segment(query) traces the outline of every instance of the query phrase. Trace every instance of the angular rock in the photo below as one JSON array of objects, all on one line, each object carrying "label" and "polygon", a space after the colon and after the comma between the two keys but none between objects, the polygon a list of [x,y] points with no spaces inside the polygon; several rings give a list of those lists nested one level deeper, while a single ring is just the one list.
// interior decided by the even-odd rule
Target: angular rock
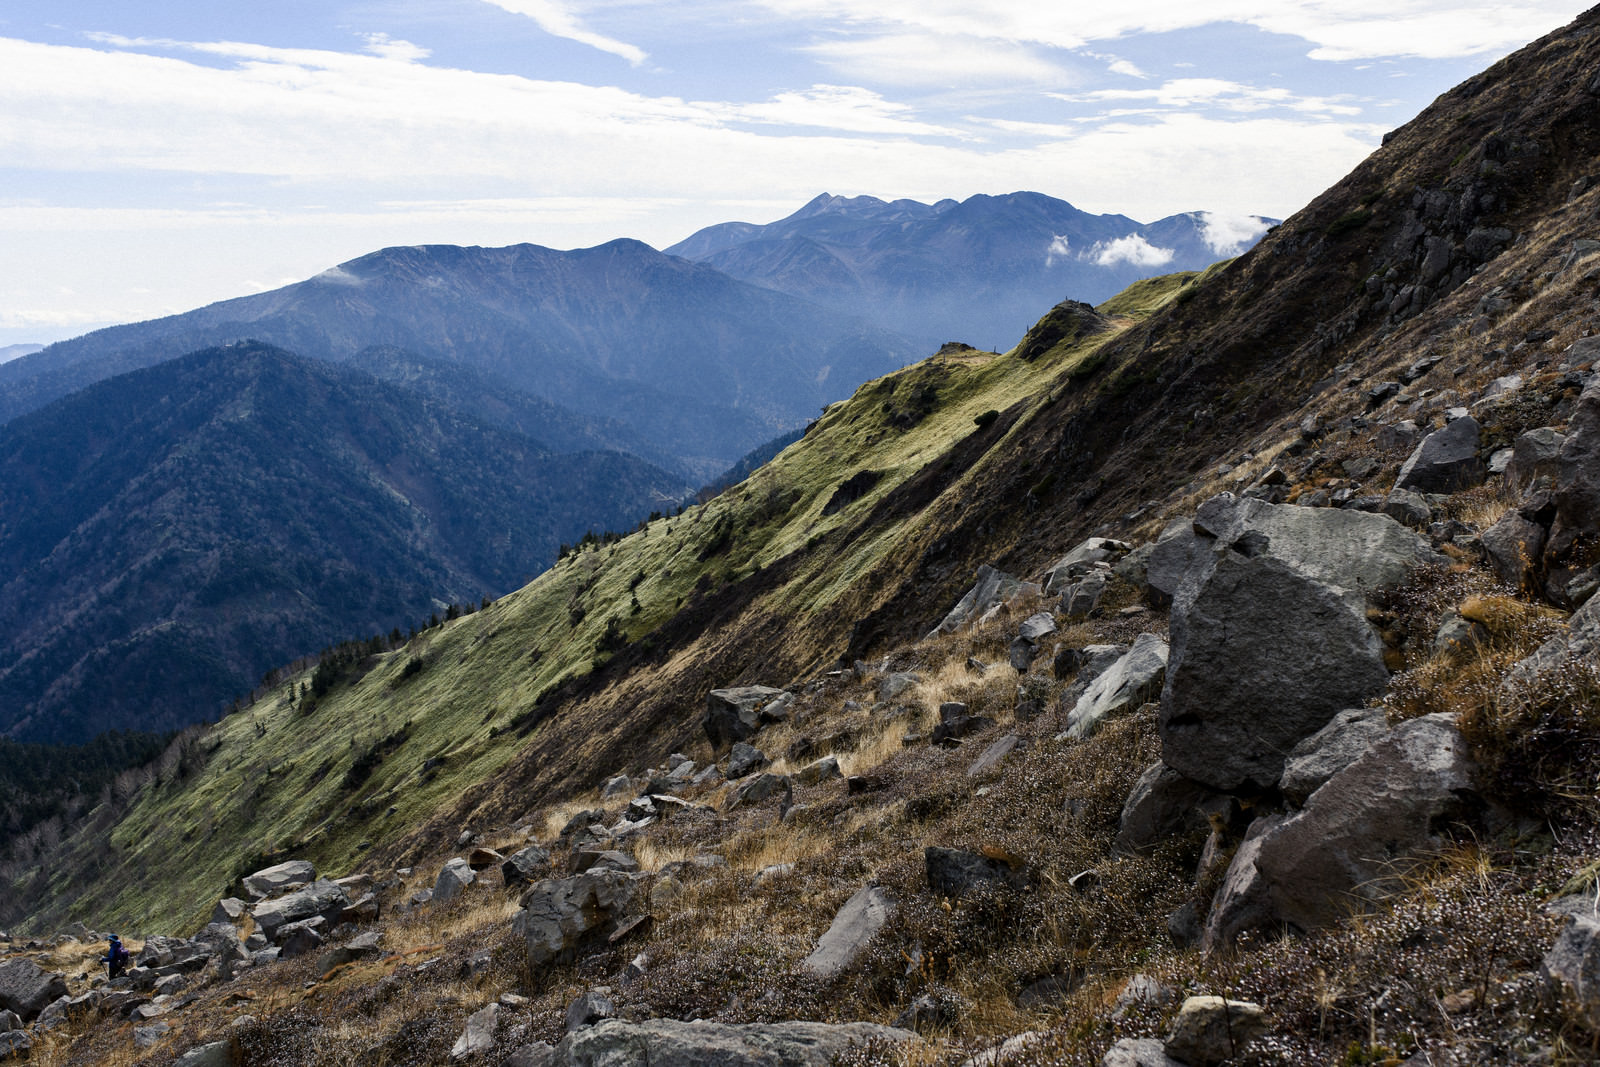
[{"label": "angular rock", "polygon": [[465,858],[456,857],[447,862],[441,870],[433,886],[433,902],[444,902],[459,896],[464,889],[476,880],[476,873]]},{"label": "angular rock", "polygon": [[1432,650],[1436,655],[1460,655],[1486,644],[1489,636],[1487,631],[1481,624],[1468,621],[1452,610],[1444,616],[1435,635]]},{"label": "angular rock", "polygon": [[1096,610],[1108,584],[1107,572],[1092,572],[1083,578],[1066,587],[1062,593],[1060,602],[1062,613],[1070,619],[1080,619],[1089,617]]},{"label": "angular rock", "polygon": [[494,849],[486,847],[475,847],[466,858],[467,865],[475,872],[480,872],[500,865],[504,862],[505,858],[501,853]]},{"label": "angular rock", "polygon": [[1307,798],[1333,776],[1364,754],[1371,745],[1388,735],[1389,729],[1385,713],[1380,707],[1343,710],[1321,730],[1300,742],[1288,755],[1279,787],[1286,798],[1296,804],[1303,804]]},{"label": "angular rock", "polygon": [[1570,1020],[1590,1032],[1600,1031],[1600,915],[1590,900],[1584,900],[1582,910],[1575,909],[1552,947],[1543,958],[1541,971],[1554,1000]]},{"label": "angular rock", "polygon": [[785,776],[764,772],[757,776],[744,780],[733,792],[724,805],[724,812],[730,812],[740,807],[760,803],[780,794],[787,794],[792,788],[789,779]]},{"label": "angular rock", "polygon": [[340,967],[356,961],[378,957],[382,954],[381,942],[383,935],[381,931],[370,931],[354,938],[345,944],[322,954],[318,959],[317,970],[319,974],[325,975]]},{"label": "angular rock", "polygon": [[550,871],[550,852],[536,845],[529,845],[509,855],[501,866],[501,876],[508,886],[529,885]]},{"label": "angular rock", "polygon": [[1526,518],[1515,509],[1507,512],[1480,536],[1480,544],[1492,568],[1501,581],[1520,588],[1531,586],[1542,559],[1546,533],[1543,526]]},{"label": "angular rock", "polygon": [[1124,803],[1114,849],[1118,854],[1143,853],[1171,836],[1199,831],[1208,825],[1203,805],[1217,794],[1158,761],[1143,772]]},{"label": "angular rock", "polygon": [[892,897],[882,888],[868,886],[853,894],[841,908],[811,954],[801,961],[800,967],[811,974],[824,979],[834,977],[849,969],[875,936],[894,914],[895,906]]},{"label": "angular rock", "polygon": [[1432,518],[1432,510],[1427,501],[1421,494],[1404,489],[1394,489],[1386,496],[1379,510],[1403,525],[1418,529],[1426,528]]},{"label": "angular rock", "polygon": [[309,954],[321,948],[325,940],[320,930],[327,925],[327,920],[320,915],[309,919],[286,924],[278,929],[277,936],[281,957],[287,959]]},{"label": "angular rock", "polygon": [[1567,632],[1558,634],[1514,666],[1502,681],[1499,691],[1499,701],[1508,706],[1545,699],[1555,686],[1582,670],[1591,670],[1600,659],[1600,595],[1588,600],[1569,618]]},{"label": "angular rock", "polygon": [[1196,533],[1191,521],[1179,519],[1164,529],[1151,553],[1146,568],[1146,577],[1152,600],[1159,604],[1167,603],[1172,599],[1195,557],[1204,547],[1203,540]]},{"label": "angular rock", "polygon": [[514,919],[512,931],[525,939],[530,966],[539,967],[555,960],[573,957],[575,953],[611,937],[623,920],[642,910],[648,876],[607,870],[587,872],[570,878],[544,881],[533,885],[521,898],[522,909]]},{"label": "angular rock", "polygon": [[1346,708],[1360,706],[1388,684],[1382,640],[1366,617],[1368,595],[1400,585],[1416,565],[1434,558],[1428,543],[1385,515],[1239,501],[1225,495],[1202,504],[1195,527],[1217,532],[1193,560],[1175,599],[1171,617],[1171,646],[1159,722],[1165,762],[1189,777],[1224,792],[1263,790],[1276,786],[1286,752]]},{"label": "angular rock", "polygon": [[569,1033],[594,1025],[606,1019],[615,1017],[617,1013],[616,1005],[607,995],[598,991],[589,991],[574,999],[569,1005],[565,1014],[565,1029]]},{"label": "angular rock", "polygon": [[317,880],[317,875],[314,865],[306,860],[290,860],[256,872],[242,879],[247,892],[259,899],[279,894],[289,888],[309,884]]},{"label": "angular rock", "polygon": [[[25,1024],[22,1018],[15,1012],[8,1009],[0,1009],[0,1032],[5,1032],[22,1029]],[[61,1001],[58,999],[46,1007],[52,1007]]]},{"label": "angular rock", "polygon": [[174,1067],[238,1067],[245,1061],[242,1045],[235,1038],[222,1041],[213,1042],[190,1049],[174,1061]]},{"label": "angular rock", "polygon": [[916,1038],[911,1032],[869,1023],[831,1024],[803,1021],[762,1024],[726,1024],[655,1019],[639,1023],[611,1019],[568,1035],[558,1048],[558,1062],[578,1067],[788,1067],[828,1067],[853,1046],[899,1044]]},{"label": "angular rock", "polygon": [[1396,489],[1409,489],[1425,493],[1450,493],[1481,484],[1486,477],[1486,469],[1478,451],[1481,428],[1479,423],[1469,415],[1451,420],[1446,426],[1427,435],[1403,466],[1395,483]]},{"label": "angular rock", "polygon": [[520,1047],[507,1058],[501,1067],[561,1067],[571,1061],[566,1060],[556,1047],[543,1042],[535,1042]]},{"label": "angular rock", "polygon": [[920,680],[920,676],[914,672],[893,672],[881,680],[878,691],[878,699],[884,702],[893,701],[915,686]]},{"label": "angular rock", "polygon": [[1132,549],[1128,543],[1107,538],[1092,537],[1082,542],[1066,555],[1055,562],[1045,571],[1044,592],[1048,597],[1063,592],[1067,585],[1086,574],[1097,564],[1114,562]]},{"label": "angular rock", "polygon": [[215,923],[228,923],[236,925],[248,910],[248,905],[240,899],[229,897],[219,901],[214,909],[210,922]]},{"label": "angular rock", "polygon": [[944,633],[951,633],[1001,604],[1008,603],[1023,593],[1040,591],[1038,585],[1023,582],[986,564],[979,567],[975,584],[927,636],[932,637]]},{"label": "angular rock", "polygon": [[793,776],[795,781],[802,786],[814,786],[828,780],[841,779],[843,775],[837,757],[827,756],[813,762],[799,769]]},{"label": "angular rock", "polygon": [[1247,1045],[1269,1031],[1266,1015],[1260,1006],[1251,1002],[1228,1000],[1218,996],[1191,996],[1184,1001],[1164,1046],[1166,1054],[1194,1067],[1210,1067],[1234,1059],[1242,1053]]},{"label": "angular rock", "polygon": [[708,694],[703,727],[714,748],[720,751],[736,741],[747,740],[763,726],[762,709],[789,695],[786,691],[764,686],[745,686],[733,688],[713,690]]},{"label": "angular rock", "polygon": [[602,799],[609,799],[613,797],[626,795],[633,790],[633,782],[627,775],[618,775],[606,780],[602,789]]},{"label": "angular rock", "polygon": [[305,888],[281,897],[257,903],[252,910],[254,921],[266,936],[275,940],[276,930],[285,924],[321,915],[333,920],[351,903],[343,888],[331,881],[320,879]]},{"label": "angular rock", "polygon": [[1464,739],[1449,713],[1437,713],[1400,724],[1312,794],[1302,810],[1265,834],[1254,864],[1270,887],[1273,908],[1280,919],[1304,931],[1328,925],[1358,907],[1370,907],[1397,888],[1410,865],[1437,853],[1443,843],[1437,828],[1473,806],[1476,769]]},{"label": "angular rock", "polygon": [[992,886],[1021,889],[1027,879],[1003,860],[968,851],[930,846],[925,849],[925,865],[927,882],[930,890],[944,896],[960,897],[975,889]]},{"label": "angular rock", "polygon": [[1554,484],[1560,470],[1560,455],[1567,436],[1552,427],[1542,427],[1520,434],[1514,444],[1511,458],[1503,473],[1506,487],[1519,496],[1542,483]]},{"label": "angular rock", "polygon": [[1085,738],[1095,732],[1106,718],[1128,712],[1159,695],[1165,678],[1169,651],[1167,643],[1155,634],[1140,634],[1126,654],[1092,682],[1068,715],[1066,732],[1069,738]]},{"label": "angular rock", "polygon": [[729,780],[738,780],[767,767],[771,762],[765,754],[753,746],[743,742],[735,742],[732,747],[724,776]]},{"label": "angular rock", "polygon": [[1045,637],[1058,631],[1057,625],[1053,616],[1048,612],[1040,612],[1032,615],[1022,623],[1019,629],[1019,637],[1023,640],[1035,645]]},{"label": "angular rock", "polygon": [[1286,816],[1276,815],[1257,819],[1251,825],[1230,864],[1223,880],[1213,897],[1201,943],[1207,953],[1232,944],[1239,934],[1248,930],[1272,930],[1280,926],[1269,885],[1259,871],[1256,863],[1265,837],[1282,824]]},{"label": "angular rock", "polygon": [[33,1021],[48,1004],[69,993],[64,977],[59,973],[45,971],[30,959],[19,957],[0,963],[0,1009],[14,1012],[25,1022]]},{"label": "angular rock", "polygon": [[23,1030],[17,1029],[6,1031],[0,1031],[0,1059],[7,1059],[24,1060],[30,1058],[33,1042],[29,1035]]},{"label": "angular rock", "polygon": [[1569,422],[1568,435],[1560,450],[1555,478],[1556,519],[1551,531],[1550,546],[1553,557],[1563,556],[1578,538],[1600,534],[1600,375],[1594,375],[1583,390],[1578,405]]},{"label": "angular rock", "polygon": [[1102,1067],[1190,1067],[1167,1055],[1162,1040],[1124,1038],[1117,1041],[1106,1053],[1102,1060]]},{"label": "angular rock", "polygon": [[462,1060],[493,1049],[501,1009],[499,1004],[493,1002],[469,1016],[463,1033],[451,1049],[450,1055],[453,1060]]}]

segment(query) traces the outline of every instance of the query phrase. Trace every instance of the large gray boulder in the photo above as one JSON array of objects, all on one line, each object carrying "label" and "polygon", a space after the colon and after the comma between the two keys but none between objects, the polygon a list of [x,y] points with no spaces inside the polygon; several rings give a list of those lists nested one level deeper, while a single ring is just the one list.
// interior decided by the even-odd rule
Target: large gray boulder
[{"label": "large gray boulder", "polygon": [[1155,634],[1146,633],[1140,635],[1125,655],[1094,680],[1073,707],[1067,718],[1067,735],[1071,738],[1085,738],[1095,732],[1106,718],[1130,711],[1159,695],[1167,668],[1169,651],[1167,642]]},{"label": "large gray boulder", "polygon": [[1577,407],[1569,422],[1569,433],[1560,450],[1555,481],[1556,517],[1552,527],[1549,548],[1553,557],[1562,557],[1580,537],[1600,533],[1600,375],[1595,375],[1584,388]]},{"label": "large gray boulder", "polygon": [[267,937],[275,940],[278,929],[284,925],[322,915],[332,922],[337,921],[343,909],[351,903],[343,888],[330,880],[320,879],[305,888],[278,898],[259,902],[254,906],[252,913],[256,924]]},{"label": "large gray boulder", "polygon": [[1600,1031],[1600,910],[1596,910],[1592,900],[1585,899],[1582,908],[1570,908],[1568,922],[1543,960],[1541,970],[1554,999],[1570,1020],[1589,1031]]},{"label": "large gray boulder", "polygon": [[1176,595],[1171,614],[1171,643],[1159,719],[1163,761],[1187,776],[1222,792],[1269,790],[1278,783],[1286,753],[1344,709],[1359,706],[1383,690],[1389,678],[1381,638],[1367,618],[1368,597],[1403,583],[1414,566],[1435,557],[1425,540],[1387,516],[1359,511],[1275,505],[1225,495],[1203,503],[1194,520],[1200,543]]},{"label": "large gray boulder", "polygon": [[30,959],[19,957],[0,963],[0,1009],[14,1012],[25,1022],[33,1020],[52,1002],[69,994],[63,974],[45,971]]},{"label": "large gray boulder", "polygon": [[868,886],[854,893],[841,908],[813,951],[800,963],[802,969],[820,978],[832,978],[850,968],[875,936],[895,913],[894,900],[885,889]]},{"label": "large gray boulder", "polygon": [[531,844],[507,857],[501,866],[501,872],[504,883],[507,887],[529,884],[548,872],[551,866],[551,857],[547,850],[536,844]]},{"label": "large gray boulder", "polygon": [[1322,729],[1299,743],[1288,755],[1279,787],[1286,798],[1296,804],[1302,804],[1327,781],[1366,752],[1371,745],[1389,734],[1389,728],[1385,712],[1380,707],[1343,710]]},{"label": "large gray boulder", "polygon": [[765,686],[744,686],[732,688],[713,690],[708,694],[706,712],[703,722],[704,731],[715,749],[722,751],[736,741],[743,741],[755,735],[766,722],[761,714],[762,710],[789,695],[786,691]]},{"label": "large gray boulder", "polygon": [[1567,437],[1552,427],[1542,427],[1522,433],[1514,443],[1512,456],[1504,472],[1504,480],[1507,488],[1519,494],[1533,488],[1541,482],[1552,484],[1560,471],[1560,454]]},{"label": "large gray boulder", "polygon": [[916,1037],[912,1032],[868,1023],[829,1024],[804,1020],[764,1024],[727,1024],[656,1019],[638,1023],[612,1018],[568,1035],[559,1046],[557,1061],[575,1067],[827,1067],[854,1045],[903,1043]]},{"label": "large gray boulder", "polygon": [[432,901],[441,903],[458,897],[465,888],[476,880],[476,873],[466,858],[456,857],[446,863],[437,877],[433,892]]},{"label": "large gray boulder", "polygon": [[1253,1002],[1229,1000],[1213,995],[1189,996],[1182,1005],[1165,1044],[1167,1054],[1192,1067],[1211,1067],[1233,1060],[1242,1053],[1246,1045],[1265,1034],[1268,1029],[1265,1011]]},{"label": "large gray boulder", "polygon": [[495,1037],[501,1009],[499,1003],[491,1003],[470,1015],[462,1033],[450,1051],[452,1060],[462,1060],[493,1050],[495,1043]]},{"label": "large gray boulder", "polygon": [[623,920],[645,909],[644,891],[649,876],[606,869],[590,871],[570,878],[546,880],[534,885],[521,896],[522,910],[514,917],[513,932],[523,937],[530,965],[538,967],[557,960],[570,958],[578,951],[611,937]]},{"label": "large gray boulder", "polygon": [[931,637],[944,633],[952,633],[964,625],[978,619],[997,606],[1010,602],[1024,593],[1039,593],[1040,587],[1036,584],[1023,582],[986,564],[979,567],[975,584],[927,636]]},{"label": "large gray boulder", "polygon": [[1439,713],[1402,723],[1312,794],[1304,809],[1262,835],[1254,866],[1267,885],[1276,919],[1305,931],[1328,925],[1356,909],[1365,911],[1396,890],[1412,866],[1438,853],[1444,843],[1439,831],[1451,819],[1470,812],[1475,802],[1476,767],[1451,714]]},{"label": "large gray boulder", "polygon": [[244,878],[243,883],[246,890],[258,899],[274,896],[292,887],[310,884],[317,879],[316,869],[311,862],[303,860],[291,860],[258,871]]},{"label": "large gray boulder", "polygon": [[1172,599],[1195,557],[1202,547],[1203,541],[1195,532],[1192,521],[1178,518],[1166,526],[1152,549],[1145,566],[1145,578],[1150,597],[1159,603],[1166,603]]},{"label": "large gray boulder", "polygon": [[1487,475],[1486,467],[1478,453],[1481,425],[1469,415],[1452,420],[1446,426],[1427,435],[1402,467],[1395,484],[1396,489],[1408,489],[1424,493],[1450,493],[1481,484]]}]

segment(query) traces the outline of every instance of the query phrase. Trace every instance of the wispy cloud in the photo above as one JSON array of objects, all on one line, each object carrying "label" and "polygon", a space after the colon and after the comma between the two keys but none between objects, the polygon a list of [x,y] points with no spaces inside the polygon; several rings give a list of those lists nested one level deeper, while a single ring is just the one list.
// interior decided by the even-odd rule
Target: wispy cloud
[{"label": "wispy cloud", "polygon": [[594,32],[586,28],[569,6],[553,0],[484,0],[488,3],[512,13],[528,17],[548,34],[573,41],[622,58],[635,66],[643,64],[648,57],[646,52],[637,46]]},{"label": "wispy cloud", "polygon": [[1119,102],[1144,103],[1163,109],[1207,107],[1236,112],[1253,112],[1282,107],[1301,112],[1353,116],[1362,113],[1346,96],[1302,96],[1282,87],[1258,88],[1223,79],[1209,78],[1172,79],[1155,88],[1104,89],[1075,94],[1050,94],[1065,102],[1106,104]]},{"label": "wispy cloud", "polygon": [[949,37],[963,37],[1069,49],[1146,32],[1167,32],[1220,23],[1246,24],[1268,32],[1299,36],[1312,45],[1312,58],[1334,60],[1398,56],[1441,58],[1473,55],[1520,44],[1567,21],[1576,13],[1572,4],[1553,0],[1538,0],[1510,5],[1479,0],[1352,0],[1334,5],[1323,0],[1226,0],[1198,5],[1190,0],[1137,0],[1097,5],[1038,4],[1036,0],[994,0],[979,6],[964,0],[882,0],[867,6],[852,0],[758,0],[767,8],[793,17],[818,18],[861,26],[891,26]]},{"label": "wispy cloud", "polygon": [[878,83],[924,87],[1048,84],[1058,86],[1075,84],[1080,80],[1070,68],[1042,56],[1023,44],[975,37],[920,32],[874,34],[823,41],[806,46],[803,51],[844,75]]},{"label": "wispy cloud", "polygon": [[1175,250],[1154,245],[1138,234],[1132,234],[1106,242],[1097,242],[1079,257],[1091,261],[1100,266],[1112,266],[1123,264],[1144,268],[1160,267],[1170,262],[1174,258]]},{"label": "wispy cloud", "polygon": [[850,132],[965,137],[966,133],[953,127],[927,123],[916,118],[917,111],[909,105],[888,100],[876,92],[858,87],[823,84],[803,90],[780,93],[769,101],[750,104],[701,104],[711,113],[729,119],[791,127],[808,127]]}]

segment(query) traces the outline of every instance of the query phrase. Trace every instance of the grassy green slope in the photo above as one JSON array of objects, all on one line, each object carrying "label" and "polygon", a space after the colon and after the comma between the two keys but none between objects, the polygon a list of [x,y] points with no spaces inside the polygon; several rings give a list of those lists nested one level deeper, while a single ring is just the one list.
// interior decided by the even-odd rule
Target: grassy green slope
[{"label": "grassy green slope", "polygon": [[[446,821],[515,760],[522,766],[499,791],[502,812],[520,782],[538,781],[526,804],[583,787],[620,752],[651,759],[696,741],[698,708],[678,703],[644,723],[615,709],[679,678],[704,655],[712,660],[707,677],[722,685],[706,636],[740,618],[778,619],[790,635],[788,669],[816,670],[839,653],[838,622],[874,605],[863,581],[892,554],[921,550],[924,507],[933,495],[960,497],[983,452],[1027,447],[1009,437],[1113,331],[1062,340],[1032,361],[976,350],[949,351],[861,387],[852,399],[831,406],[807,435],[746,481],[707,503],[649,524],[617,543],[571,555],[531,584],[476,613],[451,621],[351,670],[314,708],[294,697],[309,671],[216,725],[198,743],[205,758],[147,789],[121,818],[103,810],[111,847],[86,834],[15,880],[18,900],[40,928],[72,919],[156,930],[196,928],[232,881],[271,855],[292,851],[337,874],[359,867],[372,848],[390,860],[402,858],[395,845],[426,824]],[[1175,296],[1192,274],[1140,284],[1105,307],[1124,320],[1148,314]],[[558,696],[592,672],[620,674],[597,699],[563,704]],[[862,471],[878,472],[876,484],[846,506],[827,509],[839,485]],[[720,592],[750,587],[732,618],[718,607]],[[917,482],[944,470],[938,494]],[[609,627],[629,638],[602,648]]]}]

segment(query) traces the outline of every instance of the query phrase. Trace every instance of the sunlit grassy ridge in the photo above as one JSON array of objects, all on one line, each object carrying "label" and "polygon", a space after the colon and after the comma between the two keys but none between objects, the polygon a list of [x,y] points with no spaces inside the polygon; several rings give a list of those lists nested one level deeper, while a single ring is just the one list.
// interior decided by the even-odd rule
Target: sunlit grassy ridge
[{"label": "sunlit grassy ridge", "polygon": [[[350,671],[318,702],[295,696],[310,674],[300,673],[254,704],[222,720],[202,740],[203,766],[146,789],[113,830],[108,855],[64,855],[24,879],[53,879],[39,922],[73,919],[166,931],[198,927],[232,881],[270,856],[290,851],[336,876],[361,867],[366,850],[404,836],[495,774],[524,749],[530,716],[540,696],[604,662],[620,641],[643,642],[695,598],[800,554],[787,579],[762,596],[761,610],[800,622],[824,610],[892,552],[916,550],[916,512],[865,525],[861,520],[915,477],[1008,411],[1017,416],[995,427],[1000,448],[1036,405],[1054,402],[1051,387],[1114,332],[1060,342],[1032,361],[979,350],[950,350],[861,387],[851,399],[831,406],[805,436],[745,482],[704,504],[649,523],[618,542],[577,552],[522,589],[475,613],[442,624]],[[1121,318],[1144,316],[1174,297],[1192,274],[1140,283],[1104,307]],[[824,514],[840,485],[865,470],[878,478],[859,498]],[[631,727],[615,720],[596,724],[595,746]],[[981,465],[968,468],[947,492],[961,494],[963,481],[981,476]],[[613,699],[628,700],[629,689],[650,681],[621,682]],[[807,553],[826,538],[830,551]]]}]

